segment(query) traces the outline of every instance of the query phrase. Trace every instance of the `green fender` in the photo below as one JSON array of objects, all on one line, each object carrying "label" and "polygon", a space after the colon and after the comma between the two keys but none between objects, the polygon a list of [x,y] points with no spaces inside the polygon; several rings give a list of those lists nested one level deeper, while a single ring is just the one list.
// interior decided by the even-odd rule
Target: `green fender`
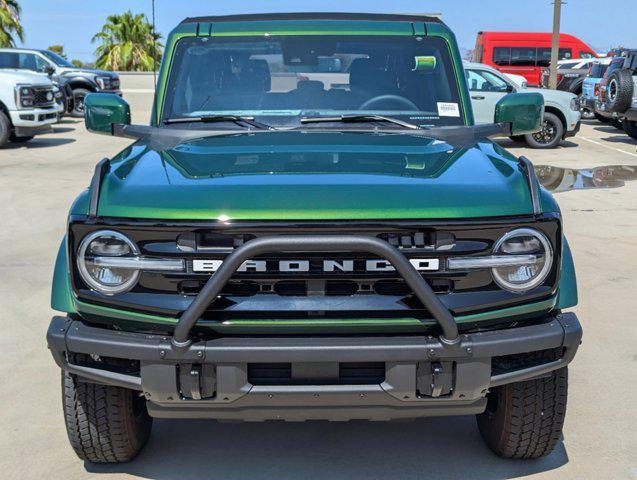
[{"label": "green fender", "polygon": [[71,289],[66,239],[65,235],[60,245],[57,256],[54,271],[51,296],[51,308],[57,311],[69,313],[76,313],[74,305],[72,287]]},{"label": "green fender", "polygon": [[556,308],[561,309],[572,307],[578,304],[578,296],[576,278],[574,263],[570,247],[566,237],[563,236],[562,262],[561,271]]}]

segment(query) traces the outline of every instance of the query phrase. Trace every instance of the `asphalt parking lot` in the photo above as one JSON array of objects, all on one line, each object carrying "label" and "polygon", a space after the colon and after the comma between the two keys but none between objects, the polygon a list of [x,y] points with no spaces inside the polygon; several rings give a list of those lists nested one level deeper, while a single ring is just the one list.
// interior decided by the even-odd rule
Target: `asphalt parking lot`
[{"label": "asphalt parking lot", "polygon": [[[112,467],[84,464],[76,458],[67,441],[61,411],[59,372],[45,346],[45,334],[52,312],[49,307],[49,293],[55,255],[64,232],[67,212],[75,196],[88,185],[96,162],[126,146],[130,141],[88,134],[80,121],[68,120],[55,126],[54,131],[31,142],[0,150],[0,332],[1,417],[0,478],[38,479],[133,478],[156,479],[306,478],[493,479],[528,478],[555,479],[637,479],[637,346],[635,275],[637,268],[637,143],[622,132],[596,122],[585,122],[579,135],[555,150],[537,151],[506,140],[501,143],[518,155],[527,155],[535,164],[587,171],[595,167],[626,166],[622,169],[606,169],[571,173],[568,180],[555,180],[554,184],[596,187],[557,193],[578,273],[580,304],[575,310],[584,326],[584,343],[570,370],[570,392],[564,438],[552,455],[537,461],[506,461],[494,456],[481,441],[473,417],[434,418],[405,423],[304,423],[220,424],[210,421],[156,421],[149,444],[134,463]],[[148,120],[152,95],[144,88],[132,83],[125,95],[131,103],[134,122],[142,123]]]}]

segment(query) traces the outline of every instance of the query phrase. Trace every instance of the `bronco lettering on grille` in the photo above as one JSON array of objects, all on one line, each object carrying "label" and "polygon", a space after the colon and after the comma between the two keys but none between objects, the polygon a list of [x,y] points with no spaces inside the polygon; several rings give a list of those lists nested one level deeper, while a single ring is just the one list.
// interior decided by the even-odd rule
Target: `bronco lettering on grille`
[{"label": "bronco lettering on grille", "polygon": [[[275,271],[284,273],[307,272],[319,269],[313,269],[309,260],[282,260],[274,262],[268,262],[264,260],[250,260],[243,263],[237,272],[268,272]],[[323,260],[321,272],[355,272],[354,260]],[[193,261],[193,272],[216,272],[223,262],[222,260],[210,259],[197,259]],[[368,272],[385,272],[394,271],[394,267],[385,260],[380,259],[376,260],[364,260],[364,270]],[[435,271],[439,270],[439,260],[418,258],[409,260],[412,265],[419,271]]]}]

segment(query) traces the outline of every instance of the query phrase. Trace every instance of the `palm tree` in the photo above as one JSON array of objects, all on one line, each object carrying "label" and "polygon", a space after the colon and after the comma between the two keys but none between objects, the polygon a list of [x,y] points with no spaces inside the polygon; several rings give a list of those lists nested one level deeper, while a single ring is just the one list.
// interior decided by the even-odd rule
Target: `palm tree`
[{"label": "palm tree", "polygon": [[23,29],[20,23],[20,18],[21,8],[16,0],[0,0],[0,47],[15,47],[15,43],[14,34],[20,41],[24,41],[24,34]]},{"label": "palm tree", "polygon": [[153,29],[145,14],[139,14],[133,15],[130,10],[120,15],[116,14],[107,17],[107,23],[103,26],[101,31],[93,37],[92,42],[101,42],[95,52],[96,60],[95,67],[109,70],[144,71],[152,71],[156,63],[160,62],[162,45],[159,41],[161,35],[153,32]]}]

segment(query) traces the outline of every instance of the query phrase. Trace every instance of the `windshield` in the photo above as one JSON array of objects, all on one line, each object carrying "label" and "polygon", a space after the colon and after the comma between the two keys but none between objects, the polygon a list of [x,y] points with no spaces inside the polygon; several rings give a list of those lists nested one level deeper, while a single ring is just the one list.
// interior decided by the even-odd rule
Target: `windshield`
[{"label": "windshield", "polygon": [[46,50],[44,50],[40,52],[52,61],[58,66],[62,67],[66,67],[75,68],[74,65],[67,60],[61,56],[53,52]]},{"label": "windshield", "polygon": [[162,119],[231,114],[256,117],[272,126],[298,126],[302,117],[352,115],[382,115],[397,118],[421,126],[464,125],[456,78],[447,45],[442,39],[421,37],[351,36],[194,37],[178,41],[168,83]]}]

